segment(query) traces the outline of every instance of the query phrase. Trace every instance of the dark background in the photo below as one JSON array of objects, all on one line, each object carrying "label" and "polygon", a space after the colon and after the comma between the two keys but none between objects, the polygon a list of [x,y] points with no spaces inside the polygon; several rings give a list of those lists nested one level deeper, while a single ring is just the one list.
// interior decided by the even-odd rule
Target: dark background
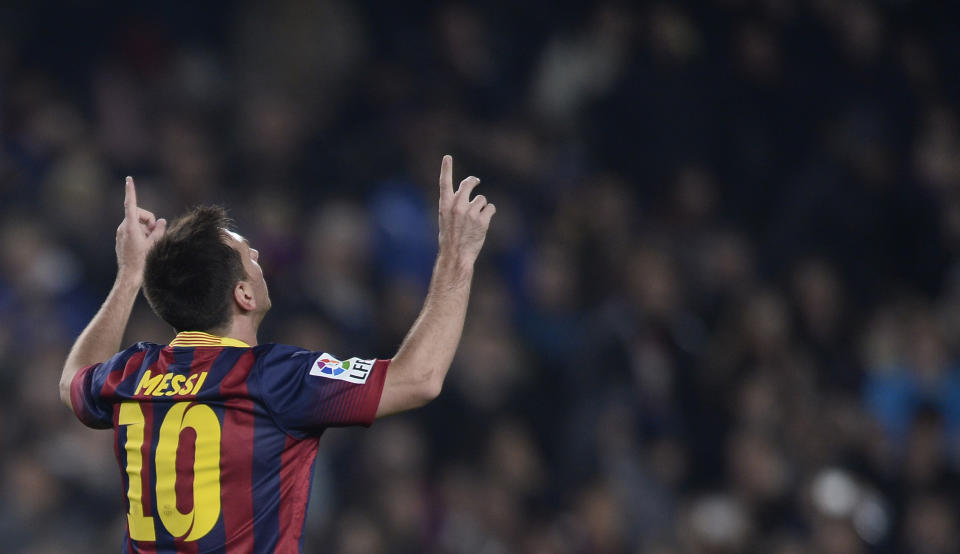
[{"label": "dark background", "polygon": [[[171,219],[195,203],[225,204],[260,254],[274,303],[259,338],[348,356],[391,357],[420,308],[436,249],[436,182],[442,154],[455,155],[455,177],[481,176],[480,191],[499,207],[479,264],[463,341],[441,397],[424,409],[359,429],[329,431],[321,442],[305,543],[307,551],[363,552],[944,553],[960,551],[960,367],[960,275],[954,262],[960,243],[960,11],[951,1],[731,0],[644,3],[490,2],[479,3],[321,2],[3,2],[0,6],[0,500],[0,551],[97,552],[119,549],[125,520],[111,434],[84,429],[57,400],[56,384],[67,350],[107,293],[115,273],[114,231],[122,216],[122,176],[135,176],[141,205]],[[173,334],[139,300],[125,341],[168,342]]]}]

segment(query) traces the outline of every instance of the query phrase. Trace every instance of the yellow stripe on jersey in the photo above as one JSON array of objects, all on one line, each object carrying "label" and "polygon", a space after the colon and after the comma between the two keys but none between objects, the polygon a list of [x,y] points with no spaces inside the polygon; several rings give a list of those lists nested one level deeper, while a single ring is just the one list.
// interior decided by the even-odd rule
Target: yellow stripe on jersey
[{"label": "yellow stripe on jersey", "polygon": [[170,346],[218,346],[241,347],[250,347],[250,345],[240,340],[229,337],[223,337],[199,331],[191,331],[187,332],[181,332],[170,342]]}]

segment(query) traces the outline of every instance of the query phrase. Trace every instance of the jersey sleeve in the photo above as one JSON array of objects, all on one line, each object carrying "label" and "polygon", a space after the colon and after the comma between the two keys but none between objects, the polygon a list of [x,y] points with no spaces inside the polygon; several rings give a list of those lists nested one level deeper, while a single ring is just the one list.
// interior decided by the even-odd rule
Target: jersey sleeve
[{"label": "jersey sleeve", "polygon": [[259,359],[257,368],[261,395],[265,404],[279,425],[288,433],[301,437],[320,434],[326,427],[356,425],[370,426],[375,418],[390,360],[350,358],[342,360],[324,352],[313,352],[282,345],[276,345]]},{"label": "jersey sleeve", "polygon": [[116,354],[107,361],[87,366],[78,371],[71,383],[71,404],[75,414],[85,426],[97,429],[106,429],[113,427],[113,408],[117,400],[116,387],[124,377],[127,366],[132,363],[132,368],[142,362],[148,350],[157,346],[141,341]]},{"label": "jersey sleeve", "polygon": [[75,376],[71,383],[71,403],[75,414],[84,425],[97,429],[106,429],[112,427],[112,406],[101,398],[101,392],[109,370],[104,363],[99,363],[82,368]]}]

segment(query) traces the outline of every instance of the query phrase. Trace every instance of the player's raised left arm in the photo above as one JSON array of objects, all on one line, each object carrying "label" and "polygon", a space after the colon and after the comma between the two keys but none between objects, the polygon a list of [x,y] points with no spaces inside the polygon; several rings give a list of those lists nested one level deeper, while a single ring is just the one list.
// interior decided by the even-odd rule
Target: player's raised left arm
[{"label": "player's raised left arm", "polygon": [[496,207],[481,194],[470,199],[471,193],[481,180],[472,176],[463,180],[457,190],[453,190],[453,161],[451,156],[444,156],[441,166],[439,204],[439,251],[428,293],[421,312],[400,347],[387,372],[377,414],[380,417],[422,406],[438,396],[459,344],[468,305],[475,262],[484,243],[488,228]]},{"label": "player's raised left arm", "polygon": [[118,270],[115,282],[105,302],[75,342],[65,362],[59,385],[60,399],[71,408],[70,387],[74,377],[79,370],[86,366],[107,360],[118,351],[134,302],[142,284],[147,250],[166,232],[166,219],[156,219],[154,214],[137,206],[135,186],[132,178],[127,176],[125,186],[125,217],[117,229],[116,240],[116,251],[118,263]]}]

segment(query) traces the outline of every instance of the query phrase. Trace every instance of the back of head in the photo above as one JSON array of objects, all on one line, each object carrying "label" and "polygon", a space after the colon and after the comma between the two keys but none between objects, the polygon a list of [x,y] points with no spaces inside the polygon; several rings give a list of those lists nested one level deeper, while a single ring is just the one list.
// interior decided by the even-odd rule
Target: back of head
[{"label": "back of head", "polygon": [[210,331],[224,328],[229,324],[232,314],[233,294],[236,283],[247,278],[239,253],[225,242],[226,231],[231,222],[223,208],[216,206],[201,206],[195,208],[172,224],[165,234],[147,253],[144,280],[144,294],[156,314],[178,331]]}]

